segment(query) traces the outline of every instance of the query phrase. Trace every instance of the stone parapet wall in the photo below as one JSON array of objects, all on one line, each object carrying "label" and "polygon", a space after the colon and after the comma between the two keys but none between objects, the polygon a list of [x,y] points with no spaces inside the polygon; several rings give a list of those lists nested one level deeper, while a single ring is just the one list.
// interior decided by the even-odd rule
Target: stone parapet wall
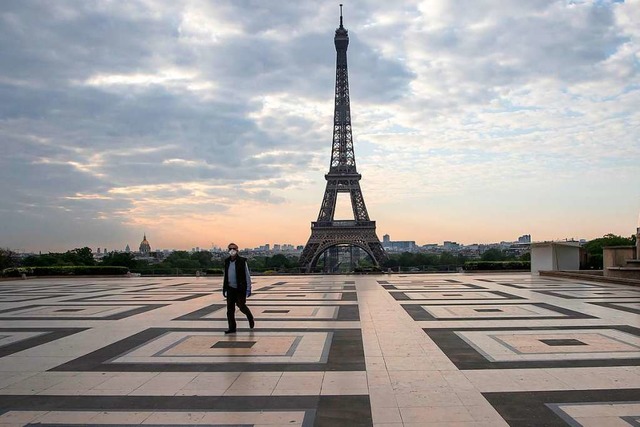
[{"label": "stone parapet wall", "polygon": [[633,262],[628,262],[636,260],[636,246],[615,246],[613,247],[607,247],[603,248],[603,271],[605,277],[640,279],[640,266]]},{"label": "stone parapet wall", "polygon": [[640,286],[640,279],[613,277],[610,276],[604,277],[601,271],[591,271],[589,275],[582,271],[540,271],[540,276],[570,279],[575,279],[583,281],[587,281],[622,284],[637,286]]}]

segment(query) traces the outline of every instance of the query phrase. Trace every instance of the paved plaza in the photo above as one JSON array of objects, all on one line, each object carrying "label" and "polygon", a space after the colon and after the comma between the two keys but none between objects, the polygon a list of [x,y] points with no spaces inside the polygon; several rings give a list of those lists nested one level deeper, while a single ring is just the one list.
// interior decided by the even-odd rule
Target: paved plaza
[{"label": "paved plaza", "polygon": [[527,274],[492,274],[393,275],[359,276],[256,276],[253,296],[247,301],[256,318],[256,328],[250,332],[245,316],[238,312],[238,334],[224,336],[227,326],[220,277],[32,279],[0,282],[0,426],[109,425],[301,426],[583,426],[640,426],[640,287],[533,277]]}]

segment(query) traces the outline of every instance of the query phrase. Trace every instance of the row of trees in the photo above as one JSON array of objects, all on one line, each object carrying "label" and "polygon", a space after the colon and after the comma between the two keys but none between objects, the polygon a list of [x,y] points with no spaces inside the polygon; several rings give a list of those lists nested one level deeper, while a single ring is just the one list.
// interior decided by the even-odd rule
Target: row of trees
[{"label": "row of trees", "polygon": [[[219,259],[213,259],[208,251],[199,252],[175,251],[159,263],[150,264],[144,260],[136,260],[132,253],[113,252],[106,255],[99,261],[95,261],[91,248],[85,247],[75,249],[62,253],[50,253],[25,257],[21,261],[16,253],[8,249],[0,249],[0,271],[6,268],[17,267],[91,266],[123,266],[133,271],[148,272],[149,270],[171,272],[178,270],[188,271],[222,269],[223,261]],[[395,269],[416,267],[422,269],[448,269],[462,266],[471,259],[461,254],[454,254],[447,252],[437,254],[405,252],[401,254],[391,254],[382,267]],[[616,246],[635,245],[635,235],[628,238],[612,234],[608,234],[600,238],[595,239],[584,245],[587,255],[587,264],[584,268],[602,269],[602,248],[606,246]],[[276,254],[272,256],[255,257],[249,260],[250,269],[257,272],[270,271],[294,271],[300,268],[297,257]],[[531,255],[527,253],[519,257],[497,248],[493,248],[483,252],[480,261],[529,261]],[[363,260],[363,267],[368,267],[367,260]]]},{"label": "row of trees", "polygon": [[[145,260],[137,260],[132,253],[112,252],[104,256],[100,261],[96,261],[90,248],[85,247],[75,249],[62,253],[51,253],[28,256],[20,262],[15,254],[8,250],[1,250],[0,255],[0,265],[1,269],[12,267],[43,267],[66,266],[121,266],[126,267],[133,271],[145,272],[158,271],[172,272],[176,270],[187,271],[222,269],[223,261],[219,259],[213,259],[210,253],[205,251],[199,252],[175,251],[170,254],[161,262],[152,264]],[[407,253],[391,254],[388,260],[384,263],[383,268],[409,268],[413,267],[428,268],[440,268],[462,266],[470,259],[462,255],[457,255],[446,252],[439,254]],[[248,261],[252,271],[260,272],[267,271],[292,271],[300,268],[298,258],[281,254],[270,256],[254,257]],[[516,260],[516,258],[496,249],[492,249],[482,254],[482,261],[499,261]],[[363,259],[363,266],[368,267],[368,259]]]},{"label": "row of trees", "polygon": [[[191,253],[186,251],[174,251],[160,262],[151,264],[146,260],[138,260],[132,253],[116,252],[110,252],[98,261],[94,259],[93,254],[89,247],[75,249],[62,253],[51,253],[29,256],[20,260],[17,254],[7,249],[0,249],[0,271],[6,268],[17,267],[49,267],[72,266],[121,266],[126,267],[133,271],[166,271],[185,270],[189,271],[219,269],[223,268],[223,261],[219,259],[213,259],[210,252],[204,251]],[[292,269],[298,267],[297,257],[293,258],[280,254],[269,257],[255,257],[249,261],[251,270],[256,271]]]},{"label": "row of trees", "polygon": [[584,248],[587,254],[586,265],[581,267],[588,269],[603,269],[603,248],[609,246],[631,246],[636,244],[636,236],[633,235],[628,238],[613,234],[607,234],[600,238],[594,239],[585,244]]},{"label": "row of trees", "polygon": [[84,248],[78,248],[62,253],[51,253],[36,255],[31,255],[21,259],[17,253],[5,248],[0,248],[0,271],[7,268],[18,267],[41,267],[64,266],[94,266],[98,264],[94,259],[90,248],[86,247]]},{"label": "row of trees", "polygon": [[1,271],[7,268],[17,267],[20,262],[17,254],[9,249],[0,248],[0,271]]},{"label": "row of trees", "polygon": [[[401,254],[391,254],[388,259],[383,265],[383,268],[393,268],[402,267],[406,268],[417,267],[428,269],[432,268],[441,269],[446,269],[465,266],[463,265],[472,259],[462,254],[453,254],[448,252],[444,252],[439,254],[419,253],[410,253],[406,252]],[[484,252],[479,259],[482,261],[530,261],[530,254],[528,253],[518,257],[506,251],[497,248],[493,248]]]}]

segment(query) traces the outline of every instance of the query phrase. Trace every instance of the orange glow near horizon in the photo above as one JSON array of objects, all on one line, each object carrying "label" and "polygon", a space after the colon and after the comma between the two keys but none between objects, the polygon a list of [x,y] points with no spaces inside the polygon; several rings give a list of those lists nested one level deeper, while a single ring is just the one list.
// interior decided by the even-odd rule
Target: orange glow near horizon
[{"label": "orange glow near horizon", "polygon": [[[557,217],[553,220],[554,224],[544,220],[536,221],[534,213],[515,221],[511,218],[496,219],[493,212],[477,212],[475,217],[470,218],[463,212],[455,212],[445,216],[439,212],[426,212],[422,215],[415,212],[395,212],[394,206],[377,206],[372,203],[371,216],[377,223],[377,233],[381,241],[384,234],[389,234],[392,240],[413,240],[420,245],[431,243],[441,244],[445,239],[465,244],[514,241],[523,234],[531,234],[534,241],[591,238],[596,238],[608,233],[630,236],[633,232],[633,220],[624,218],[622,214],[605,218],[599,223],[573,222],[574,212],[567,212],[559,222]],[[173,249],[188,250],[195,247],[208,250],[213,246],[225,247],[230,242],[235,242],[243,249],[256,247],[266,244],[283,244],[304,245],[310,234],[310,224],[317,215],[316,209],[309,206],[298,206],[292,203],[275,205],[262,205],[255,203],[231,209],[225,214],[191,215],[183,217],[156,218],[152,221],[138,221],[130,226],[140,230],[140,240],[144,229],[153,249]]]}]

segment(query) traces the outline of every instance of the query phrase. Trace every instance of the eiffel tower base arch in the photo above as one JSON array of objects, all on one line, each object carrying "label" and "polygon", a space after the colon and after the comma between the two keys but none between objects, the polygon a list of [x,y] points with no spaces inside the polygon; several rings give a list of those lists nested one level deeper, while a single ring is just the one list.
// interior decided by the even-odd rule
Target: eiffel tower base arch
[{"label": "eiffel tower base arch", "polygon": [[315,268],[321,255],[330,248],[336,246],[345,245],[354,246],[360,248],[368,254],[375,266],[380,267],[381,263],[386,260],[386,255],[376,234],[375,227],[375,221],[328,221],[326,222],[312,222],[311,231],[311,235],[300,258],[300,264],[305,270],[308,273],[312,272]]}]

